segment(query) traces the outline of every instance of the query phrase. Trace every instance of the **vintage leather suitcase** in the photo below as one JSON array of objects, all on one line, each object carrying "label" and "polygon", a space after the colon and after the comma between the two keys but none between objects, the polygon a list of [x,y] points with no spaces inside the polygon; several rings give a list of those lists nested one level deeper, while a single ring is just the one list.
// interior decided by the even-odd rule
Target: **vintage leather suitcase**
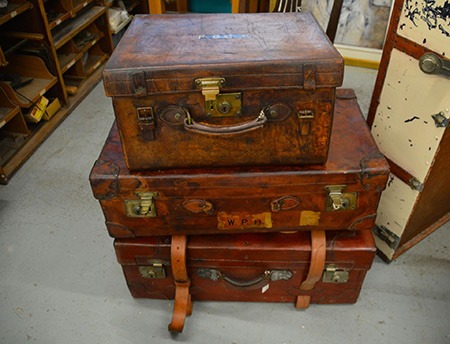
[{"label": "vintage leather suitcase", "polygon": [[[358,298],[366,273],[372,264],[376,250],[371,231],[328,231],[325,235],[324,231],[311,232],[317,236],[312,238],[308,232],[299,232],[292,234],[279,233],[189,236],[186,240],[183,236],[128,239],[116,239],[114,243],[118,261],[122,266],[126,281],[133,298],[175,299],[174,316],[169,330],[180,332],[184,323],[184,317],[190,314],[192,307],[191,300],[274,302],[293,302],[297,308],[307,308],[309,303],[328,304],[355,303]],[[183,286],[186,294],[182,297]],[[178,252],[174,245],[183,252]]]},{"label": "vintage leather suitcase", "polygon": [[198,167],[280,165],[322,164],[326,161],[333,116],[335,88],[343,83],[343,59],[328,39],[312,15],[299,13],[261,13],[257,14],[164,15],[136,16],[105,68],[103,75],[106,94],[111,96],[125,155],[125,161],[130,170]]},{"label": "vintage leather suitcase", "polygon": [[141,237],[155,235],[285,231],[296,230],[357,230],[373,228],[381,191],[385,188],[389,172],[387,163],[377,148],[361,114],[353,90],[337,90],[336,119],[334,123],[329,158],[327,164],[301,167],[228,168],[175,170],[130,172],[125,166],[121,145],[116,128],[113,128],[100,156],[93,168],[90,178],[94,196],[99,200],[106,218],[106,224],[111,237]]}]

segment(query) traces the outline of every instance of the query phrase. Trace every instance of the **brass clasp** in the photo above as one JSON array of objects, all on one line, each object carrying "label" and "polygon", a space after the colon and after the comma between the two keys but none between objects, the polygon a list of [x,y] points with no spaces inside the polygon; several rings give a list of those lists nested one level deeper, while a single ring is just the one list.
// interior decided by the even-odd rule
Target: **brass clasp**
[{"label": "brass clasp", "polygon": [[326,204],[326,211],[352,210],[356,208],[357,194],[356,192],[350,193],[345,193],[341,192],[347,187],[344,185],[333,185],[329,186],[325,186],[325,189],[328,193]]},{"label": "brass clasp", "polygon": [[156,206],[154,200],[158,193],[154,192],[140,192],[135,194],[141,199],[133,200],[125,200],[124,202],[126,210],[127,217],[156,217]]},{"label": "brass clasp", "polygon": [[227,81],[223,78],[202,78],[195,80],[195,84],[198,89],[200,89],[205,99],[205,110],[206,116],[213,117],[224,117],[239,116],[241,113],[241,93],[228,93],[220,94],[220,87],[224,86]]}]

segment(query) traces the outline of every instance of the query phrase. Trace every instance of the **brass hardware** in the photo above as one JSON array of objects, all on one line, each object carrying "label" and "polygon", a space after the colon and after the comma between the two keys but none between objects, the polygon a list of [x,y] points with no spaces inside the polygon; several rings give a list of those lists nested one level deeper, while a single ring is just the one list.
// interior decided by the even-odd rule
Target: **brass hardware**
[{"label": "brass hardware", "polygon": [[442,111],[437,114],[431,116],[433,119],[435,123],[435,126],[439,128],[440,127],[447,127],[449,122],[449,119],[445,117],[444,113]]},{"label": "brass hardware", "polygon": [[204,78],[200,79],[196,79],[195,82],[196,86],[201,90],[205,98],[205,112],[207,116],[214,117],[226,117],[239,116],[241,113],[241,93],[220,93],[220,87],[225,85],[226,82],[224,78]]},{"label": "brass hardware", "polygon": [[155,204],[154,199],[158,194],[154,192],[140,192],[136,194],[141,199],[133,200],[125,200],[124,202],[126,210],[127,217],[156,217],[156,208]]},{"label": "brass hardware", "polygon": [[333,185],[331,186],[326,186],[325,189],[328,193],[328,196],[326,202],[326,211],[352,210],[356,208],[357,194],[356,192],[350,193],[342,193],[346,186],[344,185]]},{"label": "brass hardware", "polygon": [[166,274],[165,269],[163,265],[163,261],[156,260],[152,262],[151,261],[151,265],[145,266],[138,266],[138,269],[142,277],[145,278],[153,279],[158,278],[165,278]]},{"label": "brass hardware", "polygon": [[426,53],[422,55],[419,61],[419,66],[422,71],[427,74],[435,74],[450,77],[450,61],[443,59],[436,54],[432,53]]},{"label": "brass hardware", "polygon": [[271,201],[271,211],[276,212],[284,210],[288,210],[294,208],[298,205],[300,204],[300,200],[297,198],[293,196],[284,196],[282,197]]},{"label": "brass hardware", "polygon": [[348,270],[338,268],[337,265],[333,264],[327,264],[325,267],[322,279],[322,282],[327,283],[344,283],[348,282],[349,277],[349,273]]},{"label": "brass hardware", "polygon": [[313,110],[302,110],[298,111],[298,118],[301,119],[311,119],[315,117],[315,114]]}]

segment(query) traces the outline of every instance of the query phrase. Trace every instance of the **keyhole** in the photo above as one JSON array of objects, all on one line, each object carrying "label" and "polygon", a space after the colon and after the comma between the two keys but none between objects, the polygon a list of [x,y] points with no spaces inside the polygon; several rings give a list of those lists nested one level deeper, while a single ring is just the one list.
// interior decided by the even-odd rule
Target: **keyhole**
[{"label": "keyhole", "polygon": [[227,102],[223,102],[219,104],[219,108],[218,108],[221,113],[225,114],[229,112],[231,108],[231,105]]}]

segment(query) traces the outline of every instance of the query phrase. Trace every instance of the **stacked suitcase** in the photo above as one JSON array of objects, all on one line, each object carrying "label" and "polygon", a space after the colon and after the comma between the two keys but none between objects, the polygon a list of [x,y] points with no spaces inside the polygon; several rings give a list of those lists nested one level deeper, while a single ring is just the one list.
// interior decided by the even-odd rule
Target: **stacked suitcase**
[{"label": "stacked suitcase", "polygon": [[100,201],[109,234],[116,239],[114,247],[133,297],[174,299],[174,311],[169,331],[179,332],[183,329],[185,317],[191,313],[193,300],[292,302],[298,308],[307,308],[310,303],[356,303],[366,272],[373,262],[375,251],[371,230],[374,225],[379,197],[388,179],[388,165],[377,149],[363,118],[352,90],[336,89],[342,82],[343,61],[311,15],[295,13],[270,14],[137,16],[111,58],[104,72],[106,95],[111,96],[117,121],[114,125],[90,176],[94,196]]}]

